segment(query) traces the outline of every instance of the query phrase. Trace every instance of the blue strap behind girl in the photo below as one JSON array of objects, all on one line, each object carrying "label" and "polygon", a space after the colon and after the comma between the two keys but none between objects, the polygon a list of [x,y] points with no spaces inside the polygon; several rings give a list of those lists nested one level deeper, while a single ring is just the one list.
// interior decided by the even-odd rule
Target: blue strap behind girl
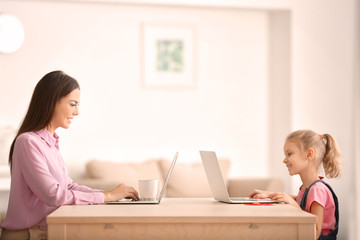
[{"label": "blue strap behind girl", "polygon": [[336,240],[336,237],[338,232],[339,216],[338,203],[338,199],[332,188],[327,183],[320,179],[321,180],[317,180],[311,184],[308,188],[306,188],[303,196],[301,202],[300,206],[303,210],[305,209],[307,197],[309,190],[315,183],[320,182],[321,182],[327,186],[330,190],[333,196],[335,205],[335,211],[336,225],[334,230],[329,234],[325,236],[326,235],[320,235],[319,240]]}]

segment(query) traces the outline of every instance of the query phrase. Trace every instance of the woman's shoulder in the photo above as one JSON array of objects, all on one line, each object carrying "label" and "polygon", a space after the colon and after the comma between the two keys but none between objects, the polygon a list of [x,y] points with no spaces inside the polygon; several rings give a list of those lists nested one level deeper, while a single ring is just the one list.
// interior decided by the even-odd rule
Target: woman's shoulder
[{"label": "woman's shoulder", "polygon": [[33,143],[37,143],[42,142],[42,138],[38,131],[36,132],[32,131],[34,132],[26,132],[19,135],[16,139],[16,144]]},{"label": "woman's shoulder", "polygon": [[36,134],[36,132],[27,132],[20,134],[17,138],[16,140],[19,141],[26,141],[39,138],[39,135]]}]

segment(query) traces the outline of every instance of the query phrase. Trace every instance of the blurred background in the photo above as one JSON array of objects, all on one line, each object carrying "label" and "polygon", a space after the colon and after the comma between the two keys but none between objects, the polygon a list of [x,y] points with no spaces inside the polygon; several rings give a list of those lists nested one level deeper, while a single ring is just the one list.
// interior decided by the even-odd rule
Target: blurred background
[{"label": "blurred background", "polygon": [[[19,30],[10,42],[19,44],[11,52],[0,52],[0,212],[6,213],[10,178],[7,163],[8,148],[25,114],[35,85],[47,73],[54,70],[62,70],[79,81],[81,88],[80,114],[68,130],[59,129],[61,151],[71,177],[76,178],[82,175],[87,161],[92,158],[116,161],[142,161],[154,157],[164,157],[171,159],[175,151],[179,151],[179,161],[189,162],[200,161],[199,150],[214,150],[219,157],[226,157],[232,160],[231,176],[282,177],[287,192],[296,194],[301,183],[297,176],[290,177],[283,163],[283,144],[288,132],[299,129],[312,129],[320,134],[329,133],[337,140],[343,159],[343,175],[340,179],[329,180],[340,200],[340,239],[358,239],[360,226],[360,210],[356,203],[360,202],[360,181],[357,173],[360,169],[359,150],[359,114],[360,110],[359,57],[360,3],[356,0],[321,0],[317,1],[303,0],[226,0],[222,1],[140,0],[135,1],[117,0],[74,0],[62,1],[0,0],[0,16],[10,14],[19,20],[11,29]],[[149,37],[145,30],[146,25],[166,28],[167,33],[182,26],[190,34],[191,66],[184,65],[191,70],[191,77],[169,84],[149,82],[145,68],[149,65],[146,44]],[[4,22],[0,27],[0,44],[7,44],[1,38],[6,29]]]}]

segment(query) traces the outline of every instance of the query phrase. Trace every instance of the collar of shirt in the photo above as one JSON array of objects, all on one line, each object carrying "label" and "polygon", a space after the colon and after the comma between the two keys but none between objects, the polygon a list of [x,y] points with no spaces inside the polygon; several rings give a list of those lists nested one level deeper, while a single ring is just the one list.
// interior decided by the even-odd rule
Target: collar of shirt
[{"label": "collar of shirt", "polygon": [[[306,189],[302,189],[302,185],[303,186],[302,184],[299,189],[299,193],[296,198],[297,201],[298,199],[298,197],[300,193],[305,192]],[[319,176],[320,180],[324,179],[324,177],[323,176]]]},{"label": "collar of shirt", "polygon": [[46,129],[44,129],[34,132],[41,137],[50,147],[57,147],[55,148],[59,149],[59,136],[55,133],[54,132],[54,136],[49,133]]},{"label": "collar of shirt", "polygon": [[[299,188],[299,191],[305,191],[305,189],[302,189],[303,185],[302,184]],[[318,176],[320,180],[324,179],[324,177],[322,176]]]}]

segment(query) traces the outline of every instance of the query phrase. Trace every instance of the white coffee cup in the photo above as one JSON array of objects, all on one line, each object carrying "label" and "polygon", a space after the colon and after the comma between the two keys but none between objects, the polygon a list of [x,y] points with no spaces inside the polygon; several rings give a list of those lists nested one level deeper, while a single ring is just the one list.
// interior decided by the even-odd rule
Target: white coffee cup
[{"label": "white coffee cup", "polygon": [[139,193],[141,201],[142,200],[149,201],[156,200],[158,189],[158,180],[156,179],[142,179],[138,181],[139,189]]}]

